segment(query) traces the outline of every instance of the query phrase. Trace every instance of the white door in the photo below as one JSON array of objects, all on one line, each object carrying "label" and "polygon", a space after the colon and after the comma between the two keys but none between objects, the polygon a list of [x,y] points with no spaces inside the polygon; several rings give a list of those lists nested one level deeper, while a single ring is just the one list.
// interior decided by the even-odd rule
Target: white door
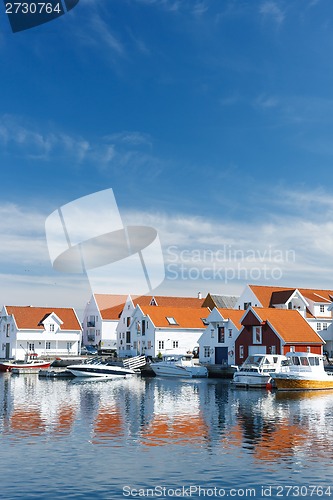
[{"label": "white door", "polygon": [[258,345],[251,345],[253,346],[249,346],[248,350],[248,354],[250,355],[261,354],[266,354],[266,346]]}]

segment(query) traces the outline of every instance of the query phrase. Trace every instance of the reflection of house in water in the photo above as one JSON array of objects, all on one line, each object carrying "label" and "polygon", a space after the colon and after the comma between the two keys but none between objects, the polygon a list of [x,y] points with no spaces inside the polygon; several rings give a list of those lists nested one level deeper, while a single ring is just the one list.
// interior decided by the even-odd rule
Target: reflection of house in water
[{"label": "reflection of house in water", "polygon": [[[3,417],[2,433],[6,434],[10,434],[18,438],[25,438],[36,437],[47,433],[61,435],[66,435],[71,431],[77,415],[78,405],[73,393],[68,387],[67,382],[58,380],[55,384],[53,380],[39,381],[37,374],[21,375],[20,376],[8,376],[6,399],[5,403],[6,411]],[[51,389],[52,387],[52,396],[50,397]]]},{"label": "reflection of house in water", "polygon": [[156,446],[173,443],[174,444],[185,445],[189,443],[200,445],[207,441],[209,433],[209,429],[200,406],[199,393],[200,385],[192,384],[184,384],[176,382],[176,386],[162,385],[162,388],[155,383],[153,394],[153,415],[150,421],[145,425],[141,431],[140,436],[142,444],[149,446]]},{"label": "reflection of house in water", "polygon": [[103,404],[100,407],[95,420],[92,441],[93,444],[97,444],[99,442],[112,439],[119,438],[124,436],[124,417],[123,413],[118,407],[117,403]]},{"label": "reflection of house in water", "polygon": [[328,449],[327,445],[333,438],[333,429],[327,425],[327,416],[333,409],[333,403],[332,394],[312,392],[286,394],[279,393],[258,395],[256,391],[251,394],[247,392],[240,394],[236,423],[229,428],[229,433],[222,439],[225,448],[240,447],[248,449],[255,459],[262,461],[293,461],[296,455],[300,459],[304,456],[317,458],[321,455],[327,457]]}]

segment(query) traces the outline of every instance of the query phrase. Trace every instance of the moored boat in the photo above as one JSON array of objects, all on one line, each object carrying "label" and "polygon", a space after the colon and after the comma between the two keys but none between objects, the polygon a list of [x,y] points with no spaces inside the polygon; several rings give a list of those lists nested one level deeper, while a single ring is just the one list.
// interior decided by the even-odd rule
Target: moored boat
[{"label": "moored boat", "polygon": [[279,370],[271,374],[272,377],[278,390],[290,391],[305,390],[322,390],[333,389],[333,373],[325,371],[324,356],[306,352],[291,352],[286,354],[288,362]]},{"label": "moored boat", "polygon": [[49,368],[51,364],[51,361],[41,360],[37,358],[37,354],[33,353],[25,355],[25,360],[7,360],[0,362],[0,372],[11,372],[13,368],[19,369],[30,370],[35,369]]},{"label": "moored boat", "polygon": [[245,361],[237,371],[233,374],[233,384],[239,387],[252,387],[254,388],[267,387],[272,381],[271,373],[279,370],[283,361],[287,359],[285,355],[255,354],[247,357]]},{"label": "moored boat", "polygon": [[113,379],[123,378],[127,378],[136,374],[137,372],[133,369],[127,367],[110,364],[103,362],[102,358],[96,357],[84,363],[79,364],[75,364],[67,366],[67,370],[77,377],[95,377]]},{"label": "moored boat", "polygon": [[162,361],[155,362],[150,364],[150,366],[156,376],[169,377],[201,378],[208,377],[208,371],[206,367],[198,364],[194,363],[192,354],[179,354],[177,355],[171,354],[169,355],[165,355],[162,357]]}]

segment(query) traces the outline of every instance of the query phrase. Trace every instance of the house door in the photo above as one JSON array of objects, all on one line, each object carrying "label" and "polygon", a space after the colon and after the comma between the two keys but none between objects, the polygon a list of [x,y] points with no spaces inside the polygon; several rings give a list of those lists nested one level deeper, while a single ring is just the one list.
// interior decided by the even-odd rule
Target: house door
[{"label": "house door", "polygon": [[226,365],[228,364],[228,347],[215,347],[215,364]]},{"label": "house door", "polygon": [[6,343],[6,353],[5,355],[6,359],[10,358],[10,343]]}]

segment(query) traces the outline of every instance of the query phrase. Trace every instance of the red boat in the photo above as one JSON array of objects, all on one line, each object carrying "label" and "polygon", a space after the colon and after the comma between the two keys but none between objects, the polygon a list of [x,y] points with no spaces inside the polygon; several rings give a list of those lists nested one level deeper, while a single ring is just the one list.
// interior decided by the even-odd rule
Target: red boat
[{"label": "red boat", "polygon": [[40,368],[42,369],[50,367],[51,363],[50,361],[40,360],[37,359],[37,353],[33,353],[31,354],[27,354],[25,360],[7,360],[0,362],[0,372],[10,372],[14,368],[23,368],[25,369]]}]

